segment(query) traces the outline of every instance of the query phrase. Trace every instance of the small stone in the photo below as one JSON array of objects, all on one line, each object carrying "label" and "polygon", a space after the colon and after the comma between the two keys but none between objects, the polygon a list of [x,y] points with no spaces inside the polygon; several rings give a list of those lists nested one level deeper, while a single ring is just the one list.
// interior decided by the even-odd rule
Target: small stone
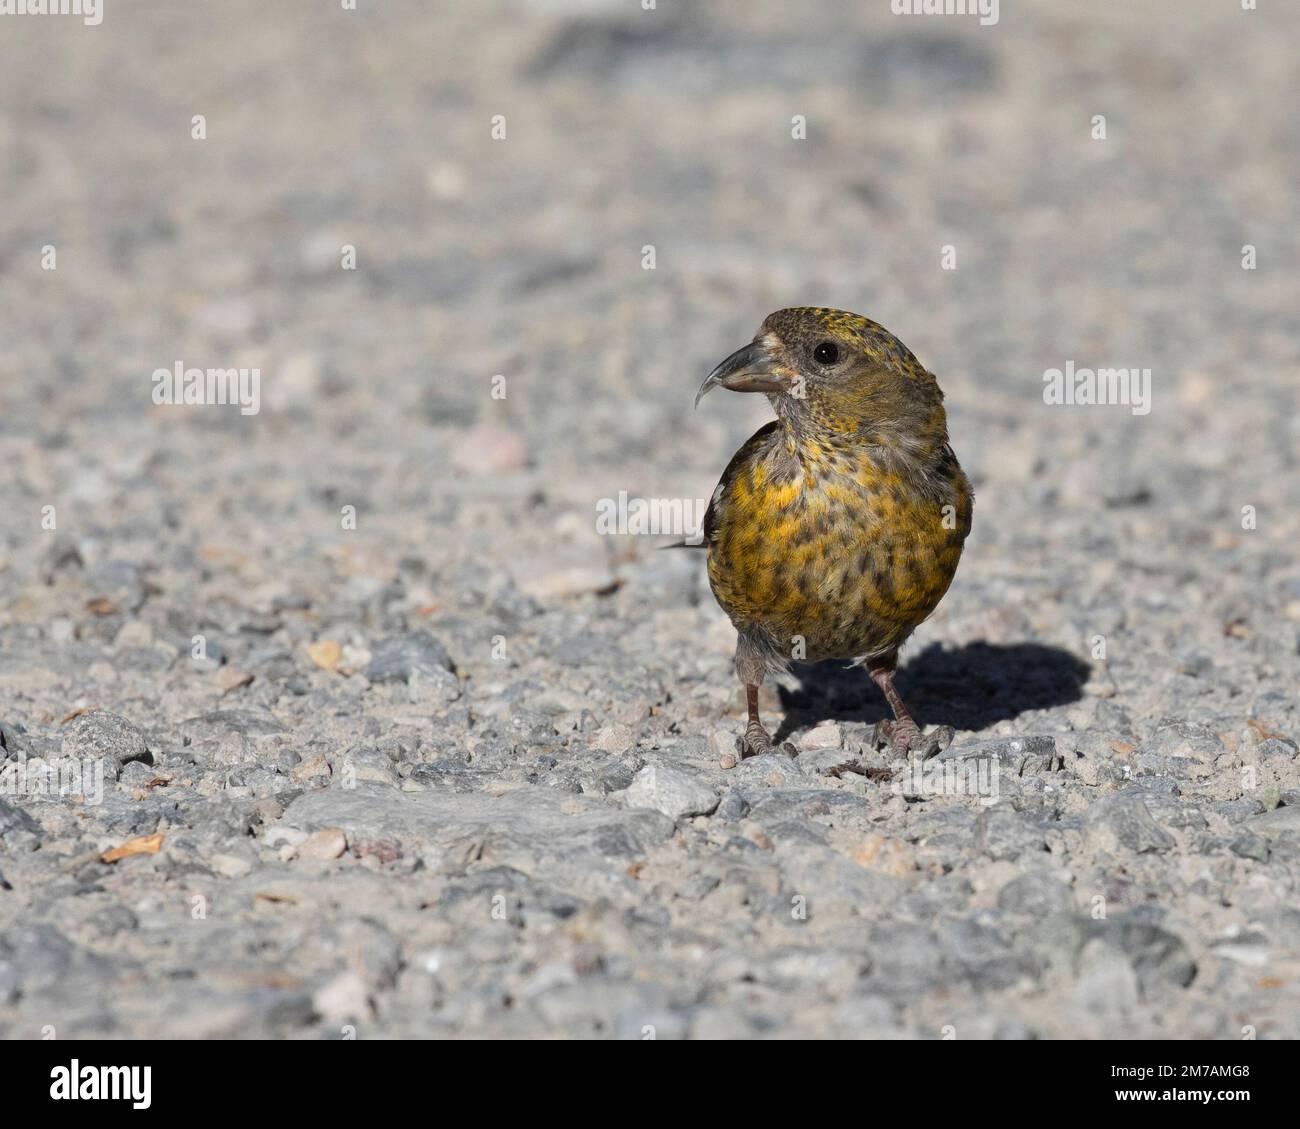
[{"label": "small stone", "polygon": [[283,805],[273,797],[267,797],[258,801],[254,806],[254,810],[260,821],[264,823],[272,823],[280,819],[283,814]]},{"label": "small stone", "polygon": [[1241,831],[1229,841],[1229,849],[1237,856],[1254,860],[1263,863],[1269,861],[1270,849],[1266,840],[1261,837],[1245,831]]},{"label": "small stone", "polygon": [[730,731],[723,727],[716,727],[710,730],[708,738],[709,746],[713,754],[720,759],[726,756],[736,754],[736,738]]},{"label": "small stone", "polygon": [[1001,768],[1019,776],[1053,771],[1058,758],[1055,738],[1049,735],[1032,735],[1024,737],[1009,737],[966,743],[948,747],[940,752],[937,759],[944,762],[986,758],[997,761]]},{"label": "small stone", "polygon": [[142,761],[133,761],[122,768],[118,781],[123,787],[144,792],[159,778],[156,769]]},{"label": "small stone", "polygon": [[372,661],[373,655],[368,648],[349,644],[343,646],[341,658],[339,659],[335,668],[338,673],[348,676],[364,671],[365,667]]},{"label": "small stone", "polygon": [[426,188],[434,198],[445,201],[458,199],[464,195],[468,187],[468,180],[464,169],[461,165],[448,161],[441,161],[427,168],[425,175]]},{"label": "small stone", "polygon": [[1026,815],[1001,805],[980,812],[975,825],[974,846],[994,860],[1019,860],[1022,855],[1029,855],[1046,850],[1046,838],[1042,830]]},{"label": "small stone", "polygon": [[1300,806],[1283,806],[1249,819],[1248,824],[1251,831],[1269,838],[1284,836],[1293,836],[1300,837]]},{"label": "small stone", "polygon": [[435,669],[428,671],[422,669],[413,671],[407,683],[407,701],[411,704],[439,714],[462,696],[461,685],[456,675],[447,670]]},{"label": "small stone", "polygon": [[1158,723],[1150,738],[1142,743],[1142,752],[1152,755],[1182,760],[1190,760],[1205,765],[1212,765],[1214,761],[1225,749],[1223,742],[1215,732],[1207,726],[1180,719],[1164,719]]},{"label": "small stone", "polygon": [[342,763],[341,775],[345,786],[360,782],[378,783],[392,786],[399,782],[391,760],[383,750],[372,747],[358,747],[348,751]]},{"label": "small stone", "polygon": [[249,860],[240,856],[228,854],[216,854],[207,859],[209,868],[223,877],[234,878],[243,877],[252,871],[254,865]]},{"label": "small stone", "polygon": [[354,1021],[367,1018],[370,1013],[369,993],[363,978],[353,970],[340,974],[315,993],[312,1000],[314,1009],[323,1019],[332,1022]]},{"label": "small stone", "polygon": [[240,297],[213,300],[201,306],[195,316],[196,323],[206,330],[218,336],[239,339],[246,339],[258,324],[257,313],[251,301]]},{"label": "small stone", "polygon": [[1074,1000],[1083,1009],[1094,1014],[1107,1017],[1126,1014],[1138,1005],[1139,993],[1138,976],[1127,957],[1098,939],[1093,939],[1085,944],[1079,955],[1079,978],[1074,990]]},{"label": "small stone", "polygon": [[323,777],[327,778],[332,776],[332,769],[327,758],[321,752],[306,758],[290,769],[290,776],[295,782],[301,784],[311,784]]},{"label": "small stone", "polygon": [[[311,406],[319,394],[322,381],[322,366],[320,358],[314,353],[307,351],[297,351],[289,354],[279,361],[266,375],[264,397],[267,404],[274,412]],[[334,265],[339,262],[338,245],[334,246]]]},{"label": "small stone", "polygon": [[1290,761],[1296,758],[1297,750],[1294,742],[1287,738],[1275,736],[1269,736],[1257,746],[1259,755],[1264,758],[1279,758]]},{"label": "small stone", "polygon": [[217,685],[225,694],[253,683],[254,677],[251,673],[235,668],[227,666],[220,668],[216,678]]},{"label": "small stone", "polygon": [[147,623],[137,620],[133,620],[124,624],[114,640],[114,646],[116,650],[123,650],[133,648],[151,646],[154,640],[154,634],[152,629]]},{"label": "small stone", "polygon": [[722,800],[715,812],[715,817],[723,821],[734,822],[744,818],[750,810],[750,806],[740,793],[736,791],[730,791]]},{"label": "small stone", "polygon": [[454,671],[454,665],[444,646],[428,631],[420,630],[408,634],[388,637],[380,641],[372,648],[373,658],[365,669],[365,676],[371,683],[381,683],[394,681],[409,682],[414,674],[423,674],[432,679],[446,672]]},{"label": "small stone", "polygon": [[[41,829],[39,824],[23,809],[3,798],[0,798],[0,840],[14,832],[20,832],[39,836]],[[0,776],[0,782],[4,778]]]},{"label": "small stone", "polygon": [[878,834],[872,834],[852,851],[851,857],[854,862],[866,869],[899,877],[905,876],[917,868],[913,851],[901,840]]},{"label": "small stone", "polygon": [[1032,871],[1014,878],[1000,889],[997,899],[998,908],[1006,912],[1021,914],[1040,919],[1059,913],[1069,913],[1073,907],[1073,898],[1069,887],[1052,874],[1041,871]]},{"label": "small stone", "polygon": [[336,670],[343,652],[339,642],[332,640],[321,640],[310,644],[307,648],[307,654],[318,667],[325,670]]},{"label": "small stone", "polygon": [[110,756],[119,766],[135,760],[153,761],[142,731],[125,718],[103,711],[91,711],[76,718],[69,727],[63,738],[63,752],[65,756],[87,759]]},{"label": "small stone", "polygon": [[800,748],[808,751],[823,749],[840,749],[843,745],[843,733],[840,726],[832,721],[824,721],[802,735],[798,742]]},{"label": "small stone", "polygon": [[1108,779],[1113,759],[1118,755],[1112,747],[1112,742],[1106,734],[1091,730],[1077,734],[1072,741],[1073,749],[1068,744],[1063,751],[1064,768],[1090,787],[1098,786],[1103,780]]},{"label": "small stone", "polygon": [[598,774],[598,778],[604,790],[608,792],[625,790],[630,787],[634,777],[634,767],[621,761],[616,761],[602,767]]},{"label": "small stone", "polygon": [[299,246],[300,261],[305,268],[314,273],[323,274],[341,269],[343,254],[343,247],[350,241],[342,232],[323,228],[312,232]]},{"label": "small stone", "polygon": [[789,755],[773,752],[742,758],[736,767],[733,783],[740,786],[749,785],[776,788],[803,783],[804,778],[798,763]]},{"label": "small stone", "polygon": [[455,445],[451,454],[452,465],[467,473],[477,475],[501,474],[520,470],[526,465],[528,456],[526,444],[517,432],[504,428],[487,425],[481,425],[468,430]]},{"label": "small stone", "polygon": [[1095,805],[1088,814],[1090,824],[1105,831],[1120,845],[1138,853],[1158,853],[1170,850],[1176,843],[1174,837],[1156,823],[1141,795],[1130,790],[1102,801]]},{"label": "small stone", "polygon": [[49,637],[53,642],[62,643],[70,641],[75,636],[75,626],[70,619],[63,617],[57,617],[51,620],[47,629]]},{"label": "small stone", "polygon": [[801,748],[797,760],[798,765],[804,774],[811,776],[841,777],[846,772],[863,770],[863,759],[861,753],[841,748],[837,745],[815,748]]},{"label": "small stone", "polygon": [[635,747],[635,736],[630,727],[622,725],[610,725],[604,727],[597,733],[593,742],[594,747],[603,751],[613,753],[623,753]]},{"label": "small stone", "polygon": [[1196,976],[1196,965],[1183,941],[1168,930],[1130,914],[1110,921],[1088,921],[1089,933],[1125,955],[1135,970],[1142,995],[1151,995],[1167,984],[1185,988]]},{"label": "small stone", "polygon": [[550,600],[570,598],[582,595],[610,592],[617,585],[617,581],[607,569],[576,566],[557,569],[521,579],[519,587],[526,595],[543,602]]},{"label": "small stone", "polygon": [[301,858],[324,861],[334,860],[342,856],[347,851],[347,840],[344,831],[339,828],[327,828],[310,834],[298,847],[298,854]]},{"label": "small stone", "polygon": [[662,765],[646,765],[636,775],[626,794],[626,801],[629,808],[656,810],[673,819],[711,813],[717,806],[719,798],[717,792],[686,771]]}]

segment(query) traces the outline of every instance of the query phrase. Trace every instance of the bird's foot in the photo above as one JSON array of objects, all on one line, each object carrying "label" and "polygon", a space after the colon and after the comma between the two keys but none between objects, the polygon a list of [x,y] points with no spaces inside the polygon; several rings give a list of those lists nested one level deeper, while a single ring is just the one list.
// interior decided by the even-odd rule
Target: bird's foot
[{"label": "bird's foot", "polygon": [[794,757],[798,756],[798,750],[788,741],[776,745],[772,738],[761,725],[751,722],[747,727],[743,736],[737,740],[737,755],[741,758],[779,752]]},{"label": "bird's foot", "polygon": [[951,725],[938,726],[927,734],[909,717],[901,721],[883,720],[878,722],[872,735],[871,746],[876,749],[888,746],[895,757],[906,757],[913,753],[923,753],[922,759],[928,759],[949,746],[956,735]]}]

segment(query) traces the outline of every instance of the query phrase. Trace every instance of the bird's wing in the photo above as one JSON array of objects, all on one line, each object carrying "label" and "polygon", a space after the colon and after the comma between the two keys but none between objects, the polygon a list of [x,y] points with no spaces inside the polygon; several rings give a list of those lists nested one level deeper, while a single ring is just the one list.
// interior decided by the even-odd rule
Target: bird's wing
[{"label": "bird's wing", "polygon": [[768,443],[773,433],[779,426],[779,421],[773,420],[761,428],[737,450],[728,464],[712,496],[704,518],[702,529],[702,540],[693,542],[681,541],[660,547],[667,549],[708,549],[715,539],[722,513],[726,506],[731,486],[742,469],[752,461]]},{"label": "bird's wing", "polygon": [[703,522],[703,541],[706,546],[712,544],[716,537],[717,531],[728,503],[732,485],[742,470],[750,465],[768,445],[774,433],[780,425],[779,421],[773,420],[761,428],[737,450],[727,466],[712,496]]}]

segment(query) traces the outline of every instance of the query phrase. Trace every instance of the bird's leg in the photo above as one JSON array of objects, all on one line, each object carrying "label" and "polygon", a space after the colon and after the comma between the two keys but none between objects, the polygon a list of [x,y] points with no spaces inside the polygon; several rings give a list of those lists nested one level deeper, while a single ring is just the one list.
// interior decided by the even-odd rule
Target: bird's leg
[{"label": "bird's leg", "polygon": [[738,740],[738,753],[740,757],[751,756],[780,752],[793,757],[798,755],[798,751],[790,741],[785,741],[778,747],[759,719],[758,706],[758,698],[759,684],[745,682],[748,721],[743,737]]},{"label": "bird's leg", "polygon": [[758,755],[774,752],[775,748],[771,736],[762,725],[759,717],[758,704],[759,684],[745,683],[748,720],[742,741],[741,755]]},{"label": "bird's leg", "polygon": [[[735,667],[740,681],[745,688],[748,719],[743,737],[738,740],[737,751],[739,757],[754,756],[779,751],[771,736],[763,726],[759,718],[758,699],[759,689],[765,678],[768,651],[763,641],[742,632],[738,639]],[[793,756],[797,755],[797,751],[788,741],[780,746],[779,750]]]},{"label": "bird's leg", "polygon": [[878,734],[889,742],[892,752],[897,756],[906,756],[910,753],[924,751],[927,756],[937,752],[951,742],[953,735],[951,728],[946,726],[939,727],[928,737],[924,734],[907,709],[893,682],[896,660],[896,656],[869,663],[868,668],[871,678],[882,691],[895,717],[895,722],[883,721],[879,723]]}]

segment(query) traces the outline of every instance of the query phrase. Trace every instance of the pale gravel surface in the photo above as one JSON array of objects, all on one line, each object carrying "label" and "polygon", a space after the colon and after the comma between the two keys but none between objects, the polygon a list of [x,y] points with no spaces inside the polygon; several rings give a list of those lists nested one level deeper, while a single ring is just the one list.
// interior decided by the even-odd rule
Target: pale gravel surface
[{"label": "pale gravel surface", "polygon": [[[1300,1036],[1300,561],[1297,56],[1300,8],[1201,2],[1004,4],[999,24],[889,16],[887,4],[754,2],[640,7],[608,0],[451,4],[164,3],[110,3],[103,27],[5,16],[0,74],[0,730],[7,769],[63,755],[108,762],[103,801],[0,795],[0,1035],[337,1038],[476,1035],[985,1037]],[[662,538],[596,536],[596,501],[618,495],[706,498],[731,452],[767,415],[755,397],[690,401],[701,375],[779,306],[812,303],[857,308],[893,330],[941,377],[955,446],[978,491],[974,531],[952,592],[908,648],[901,684],[924,722],[958,727],[954,749],[1000,758],[1000,799],[902,796],[887,780],[825,771],[858,755],[883,705],[859,674],[805,670],[763,701],[801,755],[718,767],[742,721],[729,626],[710,598],[698,554],[656,552]],[[175,364],[261,366],[263,411],[152,406],[150,373]],[[1153,411],[1043,405],[1042,373],[1067,362],[1152,368]],[[160,850],[105,864],[100,852],[157,832]],[[357,247],[358,270],[339,270],[340,245]],[[57,245],[58,270],[40,270],[42,245]]]}]

